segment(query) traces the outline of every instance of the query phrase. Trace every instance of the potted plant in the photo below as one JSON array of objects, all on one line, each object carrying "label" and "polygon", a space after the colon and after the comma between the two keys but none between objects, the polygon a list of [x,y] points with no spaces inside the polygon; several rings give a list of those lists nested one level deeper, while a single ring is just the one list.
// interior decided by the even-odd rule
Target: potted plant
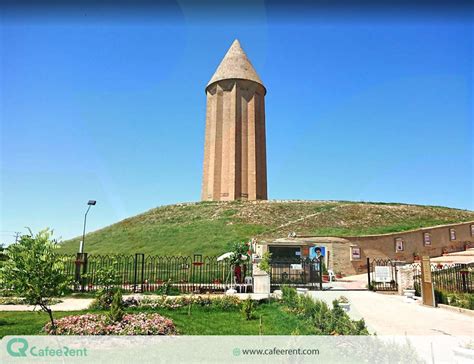
[{"label": "potted plant", "polygon": [[342,272],[338,271],[340,272],[336,272],[336,279],[340,279],[344,277],[343,276]]},{"label": "potted plant", "polygon": [[345,311],[348,312],[350,309],[350,303],[347,297],[343,296],[340,296],[337,300],[338,305]]}]

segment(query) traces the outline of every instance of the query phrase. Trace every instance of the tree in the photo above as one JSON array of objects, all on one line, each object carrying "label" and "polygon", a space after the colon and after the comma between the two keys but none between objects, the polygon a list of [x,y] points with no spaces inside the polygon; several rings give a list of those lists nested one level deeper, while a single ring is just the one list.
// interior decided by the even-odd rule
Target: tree
[{"label": "tree", "polygon": [[50,303],[52,298],[64,295],[72,283],[63,272],[62,265],[55,255],[54,252],[57,247],[57,243],[52,237],[52,233],[49,229],[45,229],[34,235],[29,229],[30,235],[23,235],[18,242],[7,247],[5,251],[7,258],[3,266],[0,270],[0,276],[5,285],[18,295],[24,298],[25,303],[39,307],[48,314],[50,319],[53,330],[55,330],[55,325]]}]

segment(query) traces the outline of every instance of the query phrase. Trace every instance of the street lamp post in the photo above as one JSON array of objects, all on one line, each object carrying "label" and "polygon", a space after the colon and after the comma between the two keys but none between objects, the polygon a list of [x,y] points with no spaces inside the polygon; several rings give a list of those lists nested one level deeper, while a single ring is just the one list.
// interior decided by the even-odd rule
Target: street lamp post
[{"label": "street lamp post", "polygon": [[84,251],[85,235],[86,223],[87,215],[91,207],[92,206],[96,205],[96,201],[94,200],[89,200],[88,203],[88,207],[84,217],[83,236],[82,241],[79,248],[79,253],[81,253],[81,255]]}]

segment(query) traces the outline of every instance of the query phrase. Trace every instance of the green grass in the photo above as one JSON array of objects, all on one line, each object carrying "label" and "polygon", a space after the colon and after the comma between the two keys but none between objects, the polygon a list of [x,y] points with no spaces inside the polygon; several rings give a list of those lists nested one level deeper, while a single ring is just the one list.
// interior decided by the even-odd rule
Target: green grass
[{"label": "green grass", "polygon": [[[455,223],[474,220],[474,212],[435,206],[410,205],[397,203],[380,203],[337,201],[261,201],[257,202],[233,201],[229,202],[207,202],[171,205],[153,209],[86,235],[86,251],[93,254],[119,253],[124,254],[143,253],[157,255],[191,255],[197,253],[205,255],[218,255],[229,250],[234,242],[245,240],[256,236],[261,239],[285,238],[290,231],[295,231],[300,235],[327,236],[356,236],[397,232],[449,223]],[[77,253],[80,237],[62,243],[62,253]]]},{"label": "green grass", "polygon": [[[172,319],[181,335],[259,335],[259,317],[262,316],[262,333],[266,335],[289,335],[296,330],[301,334],[307,333],[305,323],[292,314],[285,312],[280,304],[274,302],[259,305],[256,310],[256,319],[247,322],[240,311],[223,311],[211,310],[197,306],[192,308],[191,315],[188,315],[188,308],[184,307],[176,310],[158,309],[154,310],[130,309],[126,312],[155,312]],[[36,335],[43,334],[42,329],[49,320],[47,314],[40,312],[15,312],[9,311],[0,313],[0,338],[7,335]],[[87,312],[101,312],[88,310],[79,312],[54,312],[55,318],[78,314],[83,314]]]}]

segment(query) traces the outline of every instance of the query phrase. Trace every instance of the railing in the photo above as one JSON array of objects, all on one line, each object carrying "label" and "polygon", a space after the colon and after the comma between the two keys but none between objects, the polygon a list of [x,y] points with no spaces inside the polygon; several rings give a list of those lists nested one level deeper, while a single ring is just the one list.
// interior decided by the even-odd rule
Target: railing
[{"label": "railing", "polygon": [[[217,257],[211,256],[204,256],[197,254],[193,256],[157,256],[140,254],[130,255],[58,255],[57,260],[61,263],[63,272],[75,282],[73,289],[84,291],[95,291],[101,287],[100,278],[101,270],[110,269],[114,278],[113,286],[120,287],[124,290],[137,292],[154,291],[166,284],[177,289],[182,292],[207,291],[223,290],[237,283],[234,278],[234,267],[226,260],[217,261]],[[252,274],[251,261],[241,264],[241,282],[247,276]]]},{"label": "railing", "polygon": [[322,265],[317,258],[312,259],[306,258],[273,258],[270,263],[271,270],[270,271],[270,282],[272,289],[274,289],[282,285],[288,285],[299,286],[317,289],[322,289]]},{"label": "railing", "polygon": [[397,274],[397,270],[395,262],[389,259],[375,259],[371,261],[368,259],[369,289],[376,291],[397,291],[398,287]]},{"label": "railing", "polygon": [[[474,264],[431,264],[431,272],[433,287],[436,290],[451,293],[474,293]],[[417,295],[421,296],[421,264],[419,263],[412,264],[414,275],[414,287]]]}]

